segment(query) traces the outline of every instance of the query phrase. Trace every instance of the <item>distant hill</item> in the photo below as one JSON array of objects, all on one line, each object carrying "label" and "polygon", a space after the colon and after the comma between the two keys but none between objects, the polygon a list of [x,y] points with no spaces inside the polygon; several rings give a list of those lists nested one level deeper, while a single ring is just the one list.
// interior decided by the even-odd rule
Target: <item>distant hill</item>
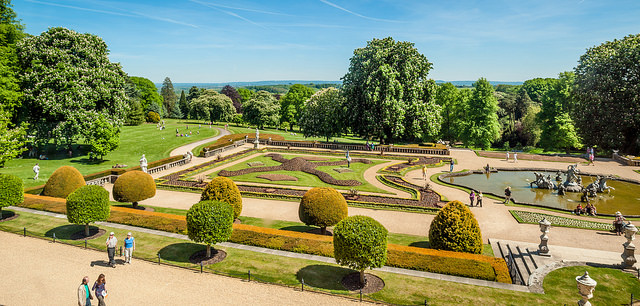
[{"label": "distant hill", "polygon": [[[461,87],[470,87],[477,81],[452,81],[436,80],[437,85],[438,84],[447,83],[447,82],[453,84],[454,86]],[[502,81],[489,81],[491,85],[500,85],[502,84],[507,85],[521,85],[524,83],[522,82]]]}]

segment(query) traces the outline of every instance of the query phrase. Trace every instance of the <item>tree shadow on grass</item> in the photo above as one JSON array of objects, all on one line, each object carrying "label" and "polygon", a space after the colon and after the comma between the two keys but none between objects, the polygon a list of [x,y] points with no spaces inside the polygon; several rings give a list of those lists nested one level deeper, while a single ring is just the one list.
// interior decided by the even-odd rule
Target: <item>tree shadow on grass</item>
[{"label": "tree shadow on grass", "polygon": [[301,282],[303,278],[305,284],[314,287],[331,290],[347,290],[342,286],[341,281],[345,276],[354,272],[354,270],[330,265],[309,265],[299,270],[296,274],[297,279]]},{"label": "tree shadow on grass", "polygon": [[280,228],[280,230],[294,231],[297,232],[308,232],[316,228],[314,227],[313,227],[302,225],[297,225],[293,226],[288,226]]},{"label": "tree shadow on grass", "polygon": [[[47,231],[45,234],[46,237],[53,237],[54,232],[56,237],[58,239],[72,240],[72,235],[78,232],[84,232],[84,225],[68,224],[69,225],[64,225],[53,228]],[[89,225],[90,234],[96,232],[100,229],[96,226]]]},{"label": "tree shadow on grass", "polygon": [[85,165],[99,165],[111,161],[106,159],[102,160],[91,160],[88,158],[78,158],[80,159],[74,159],[69,161],[72,163],[77,163]]},{"label": "tree shadow on grass", "polygon": [[161,259],[166,260],[183,263],[190,263],[189,259],[191,255],[195,253],[206,249],[205,245],[187,242],[182,243],[176,243],[168,245],[162,248],[158,253],[160,255]]},{"label": "tree shadow on grass", "polygon": [[2,220],[10,218],[15,216],[16,214],[15,212],[6,210],[2,210],[1,212],[0,210],[0,220]]},{"label": "tree shadow on grass", "polygon": [[415,242],[412,242],[412,243],[408,245],[412,247],[426,248],[430,248],[430,242],[428,241],[419,241]]}]

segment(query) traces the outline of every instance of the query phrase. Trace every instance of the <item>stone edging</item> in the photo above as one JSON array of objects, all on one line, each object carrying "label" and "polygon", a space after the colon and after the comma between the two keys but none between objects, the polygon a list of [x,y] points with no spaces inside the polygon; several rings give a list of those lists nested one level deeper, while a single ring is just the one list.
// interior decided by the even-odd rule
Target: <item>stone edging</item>
[{"label": "stone edging", "polygon": [[557,261],[538,268],[539,269],[534,270],[529,277],[529,288],[531,292],[536,293],[544,294],[543,281],[547,274],[555,270],[566,267],[579,266],[586,266],[588,262],[572,261],[563,261]]}]

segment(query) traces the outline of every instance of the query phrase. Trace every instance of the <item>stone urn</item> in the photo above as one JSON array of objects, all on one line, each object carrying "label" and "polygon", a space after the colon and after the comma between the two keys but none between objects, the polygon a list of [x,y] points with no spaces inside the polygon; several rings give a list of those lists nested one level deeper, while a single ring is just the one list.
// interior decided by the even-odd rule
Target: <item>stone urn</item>
[{"label": "stone urn", "polygon": [[548,235],[549,229],[552,223],[544,218],[543,219],[539,221],[540,230],[542,233],[541,237],[540,235],[539,254],[541,256],[551,256],[548,245]]},{"label": "stone urn", "polygon": [[577,276],[576,279],[577,284],[577,288],[579,292],[582,297],[582,299],[578,301],[578,305],[583,306],[591,306],[591,303],[589,301],[593,296],[593,292],[597,284],[597,282],[591,278],[586,271],[585,274],[581,276]]},{"label": "stone urn", "polygon": [[621,256],[623,261],[622,265],[624,269],[632,269],[637,261],[634,254],[635,252],[635,246],[632,241],[635,239],[635,235],[638,230],[634,225],[629,222],[624,227],[624,235],[628,242],[623,243],[624,250]]}]

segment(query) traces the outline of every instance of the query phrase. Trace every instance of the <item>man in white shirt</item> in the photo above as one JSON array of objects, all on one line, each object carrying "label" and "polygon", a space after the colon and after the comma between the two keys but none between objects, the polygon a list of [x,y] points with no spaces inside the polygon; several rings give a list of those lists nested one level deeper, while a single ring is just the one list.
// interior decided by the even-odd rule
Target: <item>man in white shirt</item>
[{"label": "man in white shirt", "polygon": [[36,163],[36,164],[33,168],[33,173],[34,171],[35,175],[33,179],[36,180],[38,179],[40,168],[38,163]]},{"label": "man in white shirt", "polygon": [[108,254],[109,262],[110,265],[115,268],[115,261],[114,256],[115,258],[115,252],[117,244],[117,239],[114,235],[114,232],[111,232],[106,242],[107,250]]}]

